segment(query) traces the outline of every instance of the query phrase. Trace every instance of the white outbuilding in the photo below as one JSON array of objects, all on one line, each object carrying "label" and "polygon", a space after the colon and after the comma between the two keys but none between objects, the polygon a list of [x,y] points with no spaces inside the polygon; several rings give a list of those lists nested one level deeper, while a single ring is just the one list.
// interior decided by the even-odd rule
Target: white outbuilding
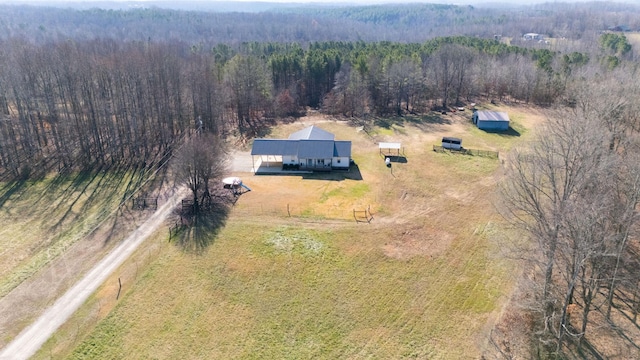
[{"label": "white outbuilding", "polygon": [[475,111],[472,116],[472,120],[475,125],[480,129],[488,131],[505,131],[509,129],[510,123],[509,115],[505,112],[487,111]]}]

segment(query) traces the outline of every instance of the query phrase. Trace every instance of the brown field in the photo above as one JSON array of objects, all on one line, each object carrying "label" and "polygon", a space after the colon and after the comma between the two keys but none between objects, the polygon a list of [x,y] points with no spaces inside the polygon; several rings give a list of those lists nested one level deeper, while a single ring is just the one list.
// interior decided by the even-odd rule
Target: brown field
[{"label": "brown field", "polygon": [[[336,139],[353,141],[353,155],[360,175],[338,173],[306,176],[254,176],[248,173],[237,173],[253,191],[241,195],[216,237],[202,253],[188,252],[168,240],[167,229],[162,229],[93,295],[86,305],[47,342],[35,358],[350,358],[479,358],[489,347],[489,335],[510,297],[518,271],[513,271],[514,263],[502,257],[501,248],[508,236],[494,207],[496,185],[502,176],[501,160],[434,152],[431,147],[444,135],[462,137],[464,147],[504,152],[517,143],[527,139],[543,116],[529,108],[502,106],[511,115],[513,130],[506,135],[485,133],[471,126],[469,111],[455,114],[380,120],[368,131],[350,123],[312,114],[296,123],[277,126],[270,137],[280,137],[312,124],[336,134]],[[379,141],[401,141],[407,161],[386,167],[377,147]],[[353,212],[370,208],[373,215],[372,223],[354,221]],[[119,277],[124,290],[116,302]]]},{"label": "brown field", "polygon": [[636,49],[639,47],[640,47],[640,32],[630,32],[628,33],[624,33],[624,34],[627,38],[629,42],[632,46],[635,50]]}]

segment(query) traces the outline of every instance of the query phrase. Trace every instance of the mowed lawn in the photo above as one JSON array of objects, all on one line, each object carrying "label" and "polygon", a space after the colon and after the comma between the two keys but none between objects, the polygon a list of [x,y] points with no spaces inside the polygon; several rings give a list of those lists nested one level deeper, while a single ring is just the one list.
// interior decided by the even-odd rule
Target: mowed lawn
[{"label": "mowed lawn", "polygon": [[[480,132],[459,116],[446,122],[394,121],[367,134],[355,127],[341,122],[316,122],[317,126],[336,134],[336,138],[353,140],[353,156],[359,168],[359,176],[348,175],[280,176],[256,176],[236,173],[254,190],[241,196],[223,227],[208,247],[201,253],[188,252],[168,240],[166,228],[136,253],[39,352],[36,358],[154,358],[158,359],[253,358],[258,359],[413,358],[480,358],[491,329],[509,297],[514,281],[514,263],[502,257],[503,233],[502,220],[495,210],[496,185],[501,176],[501,160],[432,152],[432,147],[443,134],[457,135],[480,149],[504,150],[527,137],[539,116],[517,115],[517,133],[509,136]],[[407,162],[395,163],[388,169],[374,141],[402,141]],[[372,209],[372,223],[354,221],[353,210]],[[273,133],[282,136],[310,124],[300,123],[278,127]],[[118,277],[124,278],[122,293],[116,302]]]}]

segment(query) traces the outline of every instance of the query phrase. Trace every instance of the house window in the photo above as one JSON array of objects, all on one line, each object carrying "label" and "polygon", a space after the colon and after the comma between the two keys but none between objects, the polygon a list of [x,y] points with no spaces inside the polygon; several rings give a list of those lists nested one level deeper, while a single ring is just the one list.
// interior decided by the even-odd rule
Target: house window
[{"label": "house window", "polygon": [[337,163],[340,163],[342,161],[339,159],[337,159]]}]

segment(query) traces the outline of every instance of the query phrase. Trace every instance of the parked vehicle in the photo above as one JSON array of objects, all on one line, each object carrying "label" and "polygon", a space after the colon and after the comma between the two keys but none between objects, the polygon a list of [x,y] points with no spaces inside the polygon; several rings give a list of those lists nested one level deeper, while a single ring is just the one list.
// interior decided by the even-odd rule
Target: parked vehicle
[{"label": "parked vehicle", "polygon": [[443,137],[442,140],[442,147],[446,149],[457,150],[461,150],[462,148],[462,144],[461,146],[462,139],[458,138],[450,137]]}]

